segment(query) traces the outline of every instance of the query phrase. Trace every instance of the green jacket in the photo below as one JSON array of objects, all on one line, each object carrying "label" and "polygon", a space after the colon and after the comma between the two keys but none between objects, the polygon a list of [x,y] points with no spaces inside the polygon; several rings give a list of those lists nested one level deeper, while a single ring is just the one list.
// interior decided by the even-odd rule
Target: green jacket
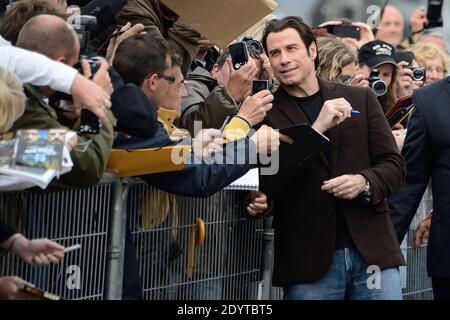
[{"label": "green jacket", "polygon": [[211,128],[220,129],[227,116],[234,117],[239,111],[240,105],[234,101],[225,87],[218,86],[217,81],[213,79],[210,73],[204,69],[198,67],[186,77],[186,88],[189,95],[182,99],[181,112],[181,117],[178,123],[179,126],[189,131],[192,137],[194,134],[194,121],[202,121],[202,129]]},{"label": "green jacket", "polygon": [[[108,110],[107,115],[111,123],[105,125],[103,124],[99,134],[78,134],[78,144],[71,152],[71,157],[74,165],[71,172],[65,174],[60,177],[59,181],[54,181],[51,186],[58,187],[64,186],[75,187],[88,187],[97,184],[101,179],[106,168],[112,146],[113,138],[113,126],[116,120],[112,114]],[[24,115],[15,122],[13,128],[14,131],[22,129],[41,129],[64,128],[64,126],[58,121],[56,111],[44,101],[45,97],[38,88],[30,85],[24,85],[25,91],[28,97],[25,110]],[[77,132],[79,128],[79,122],[77,122],[74,127],[69,129]],[[85,144],[88,144],[86,151],[82,150]]]},{"label": "green jacket", "polygon": [[125,25],[128,21],[133,25],[141,22],[145,27],[145,31],[153,36],[157,38],[163,39],[168,49],[179,54],[183,57],[183,63],[182,70],[184,75],[186,75],[191,63],[197,54],[200,47],[198,42],[200,38],[200,34],[180,19],[174,23],[168,30],[165,30],[163,21],[158,12],[153,0],[129,0],[116,17],[118,24]]}]

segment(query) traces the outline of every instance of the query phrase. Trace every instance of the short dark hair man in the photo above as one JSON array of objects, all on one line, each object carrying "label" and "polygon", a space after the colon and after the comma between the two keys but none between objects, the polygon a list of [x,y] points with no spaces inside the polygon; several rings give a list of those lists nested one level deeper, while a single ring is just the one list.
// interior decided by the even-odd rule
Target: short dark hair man
[{"label": "short dark hair man", "polygon": [[[281,85],[275,95],[273,108],[266,117],[266,123],[275,128],[289,127],[295,124],[308,123],[317,131],[328,136],[336,148],[329,153],[308,158],[296,165],[283,165],[284,159],[280,158],[280,172],[275,176],[262,177],[269,196],[273,197],[275,205],[274,216],[275,239],[274,284],[284,287],[287,299],[344,299],[347,293],[350,299],[402,299],[398,266],[403,265],[404,261],[389,218],[386,197],[401,187],[404,177],[404,162],[398,151],[393,137],[380,105],[370,89],[347,86],[318,79],[315,70],[319,60],[316,41],[311,29],[299,17],[287,17],[280,20],[273,20],[266,27],[263,38],[263,45],[269,57],[274,73]],[[371,283],[372,270],[376,271],[375,278],[380,280],[380,287]],[[352,117],[352,109],[360,112]]]}]

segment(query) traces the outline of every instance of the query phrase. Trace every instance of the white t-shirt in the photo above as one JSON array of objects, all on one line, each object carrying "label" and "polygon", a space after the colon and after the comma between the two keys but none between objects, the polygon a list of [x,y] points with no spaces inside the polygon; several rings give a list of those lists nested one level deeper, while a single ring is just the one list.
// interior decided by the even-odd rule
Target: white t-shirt
[{"label": "white t-shirt", "polygon": [[12,46],[9,42],[0,36],[0,67],[16,74],[23,83],[30,83],[37,86],[50,86],[53,90],[68,93],[70,93],[71,88],[76,75],[78,73],[75,69],[61,63],[52,60],[41,54],[32,52]]}]

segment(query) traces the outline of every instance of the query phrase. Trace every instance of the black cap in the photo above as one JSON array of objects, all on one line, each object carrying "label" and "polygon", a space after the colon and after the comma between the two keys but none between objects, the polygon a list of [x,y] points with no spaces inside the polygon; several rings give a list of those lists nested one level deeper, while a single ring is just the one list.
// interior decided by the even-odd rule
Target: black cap
[{"label": "black cap", "polygon": [[155,109],[150,101],[140,89],[140,88],[133,84],[128,84],[114,90],[111,96],[111,111],[117,119],[115,130],[132,136],[150,139],[155,135],[157,128],[157,117]]},{"label": "black cap", "polygon": [[397,67],[396,59],[396,55],[395,50],[393,46],[383,41],[379,40],[374,40],[363,45],[360,50],[358,56],[358,63],[366,65],[370,68],[375,68],[383,64],[389,63]]}]

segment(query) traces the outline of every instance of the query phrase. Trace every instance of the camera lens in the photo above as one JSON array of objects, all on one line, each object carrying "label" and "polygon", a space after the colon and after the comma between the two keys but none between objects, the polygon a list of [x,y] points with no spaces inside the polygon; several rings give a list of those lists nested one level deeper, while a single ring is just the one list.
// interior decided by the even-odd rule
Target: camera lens
[{"label": "camera lens", "polygon": [[262,49],[262,48],[259,42],[255,41],[253,41],[248,44],[248,45],[253,48],[254,51],[260,53],[261,53]]},{"label": "camera lens", "polygon": [[262,44],[259,41],[247,38],[243,38],[245,39],[242,41],[246,42],[247,47],[250,54],[253,58],[255,58],[259,59],[261,54],[262,54],[263,50]]},{"label": "camera lens", "polygon": [[418,81],[422,81],[424,78],[424,70],[420,68],[417,68],[413,70],[413,80]]},{"label": "camera lens", "polygon": [[379,80],[374,82],[373,81],[372,88],[374,92],[377,96],[381,96],[385,95],[387,91],[387,87],[385,83],[383,81]]}]

